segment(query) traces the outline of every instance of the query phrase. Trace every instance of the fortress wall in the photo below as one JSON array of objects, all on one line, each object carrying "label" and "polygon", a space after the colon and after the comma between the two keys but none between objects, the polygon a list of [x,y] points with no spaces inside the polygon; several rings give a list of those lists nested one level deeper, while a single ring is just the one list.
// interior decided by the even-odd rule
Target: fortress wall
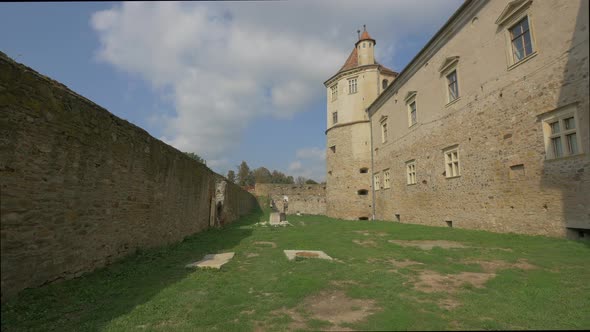
[{"label": "fortress wall", "polygon": [[170,146],[152,137],[144,130],[118,117],[60,84],[9,58],[0,51],[0,157],[1,283],[2,301],[25,288],[39,286],[56,280],[72,278],[106,265],[140,249],[166,245],[183,240],[186,236],[200,232],[215,224],[228,223],[253,210],[257,203],[255,197],[233,184],[227,184],[222,195],[222,209],[211,209],[216,187],[224,178]]},{"label": "fortress wall", "polygon": [[255,192],[257,196],[266,196],[273,200],[279,211],[283,211],[283,197],[288,196],[288,214],[293,214],[297,213],[319,215],[326,215],[326,186],[322,184],[307,184],[300,186],[293,184],[256,184]]}]

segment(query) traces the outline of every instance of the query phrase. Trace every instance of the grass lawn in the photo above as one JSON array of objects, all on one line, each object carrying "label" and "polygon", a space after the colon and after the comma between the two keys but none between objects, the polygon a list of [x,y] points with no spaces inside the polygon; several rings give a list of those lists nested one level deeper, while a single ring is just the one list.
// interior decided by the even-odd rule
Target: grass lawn
[{"label": "grass lawn", "polygon": [[[278,330],[409,330],[506,329],[590,329],[590,246],[586,243],[549,238],[371,221],[344,221],[318,216],[289,216],[292,227],[265,227],[254,224],[268,219],[268,211],[255,213],[221,230],[211,230],[191,237],[173,246],[141,252],[108,267],[76,279],[24,291],[17,297],[2,305],[2,331],[38,330],[43,331],[181,331],[210,330],[225,331]],[[186,270],[185,264],[199,260],[206,254],[234,251],[236,256],[220,270]],[[309,258],[287,261],[283,249],[322,250],[335,259],[331,261]]]}]

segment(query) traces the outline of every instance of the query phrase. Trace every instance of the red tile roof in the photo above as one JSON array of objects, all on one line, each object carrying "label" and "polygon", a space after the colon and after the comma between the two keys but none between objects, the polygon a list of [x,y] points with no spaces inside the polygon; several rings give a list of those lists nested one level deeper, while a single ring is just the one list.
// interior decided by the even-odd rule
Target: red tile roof
[{"label": "red tile roof", "polygon": [[[355,46],[344,64],[339,70],[337,74],[344,71],[358,67],[358,58],[357,49]],[[379,70],[390,74],[397,75],[398,73],[380,64],[379,62],[375,61],[375,64],[379,65]]]},{"label": "red tile roof", "polygon": [[357,48],[355,47],[344,64],[340,69],[338,72],[345,71],[354,68],[358,66],[358,59]]},{"label": "red tile roof", "polygon": [[364,30],[359,40],[360,42],[360,40],[364,40],[368,39],[371,40],[375,40],[371,37],[370,36],[366,30]]}]

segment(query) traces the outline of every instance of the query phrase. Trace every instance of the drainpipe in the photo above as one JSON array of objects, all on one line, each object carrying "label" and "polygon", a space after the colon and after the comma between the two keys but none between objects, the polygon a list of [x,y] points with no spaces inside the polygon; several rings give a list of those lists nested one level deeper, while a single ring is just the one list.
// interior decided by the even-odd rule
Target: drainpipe
[{"label": "drainpipe", "polygon": [[366,109],[369,118],[370,134],[370,138],[371,160],[371,177],[370,181],[372,190],[372,220],[375,220],[375,198],[374,177],[374,172],[373,143],[373,132],[372,127],[371,116],[369,110],[370,109]]}]

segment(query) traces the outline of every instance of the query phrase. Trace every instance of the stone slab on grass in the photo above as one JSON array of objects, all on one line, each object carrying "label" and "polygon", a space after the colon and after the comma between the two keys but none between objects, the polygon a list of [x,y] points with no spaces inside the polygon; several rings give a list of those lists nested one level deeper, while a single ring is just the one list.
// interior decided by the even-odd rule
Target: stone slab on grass
[{"label": "stone slab on grass", "polygon": [[207,254],[202,260],[186,265],[187,268],[195,268],[193,267],[202,268],[212,268],[219,269],[233,258],[235,253],[233,252],[226,252],[228,253],[214,254]]},{"label": "stone slab on grass", "polygon": [[284,250],[285,255],[286,255],[289,260],[295,260],[296,257],[307,258],[316,258],[329,260],[333,260],[333,258],[329,256],[324,252],[323,251],[307,250]]}]

